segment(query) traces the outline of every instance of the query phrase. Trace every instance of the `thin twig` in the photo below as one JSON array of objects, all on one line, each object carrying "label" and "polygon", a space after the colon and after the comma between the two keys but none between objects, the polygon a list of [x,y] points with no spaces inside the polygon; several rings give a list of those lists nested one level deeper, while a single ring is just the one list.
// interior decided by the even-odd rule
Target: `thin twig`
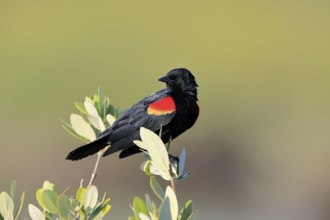
[{"label": "thin twig", "polygon": [[171,186],[175,194],[175,185],[174,174],[172,170],[171,163],[170,163],[169,167],[169,171],[171,178],[170,177]]},{"label": "thin twig", "polygon": [[170,182],[171,182],[171,186],[173,190],[174,193],[176,193],[175,188],[175,182],[173,177],[171,177]]},{"label": "thin twig", "polygon": [[103,150],[99,151],[97,155],[97,159],[94,167],[93,173],[92,173],[90,181],[88,186],[92,185],[96,177],[97,173],[98,166],[100,162],[100,158],[101,159],[103,154]]}]

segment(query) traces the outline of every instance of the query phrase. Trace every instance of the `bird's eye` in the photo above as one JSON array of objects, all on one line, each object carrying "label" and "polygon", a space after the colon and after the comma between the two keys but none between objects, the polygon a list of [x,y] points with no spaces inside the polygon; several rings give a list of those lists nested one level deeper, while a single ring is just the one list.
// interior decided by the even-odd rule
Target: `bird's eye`
[{"label": "bird's eye", "polygon": [[178,80],[178,76],[177,75],[173,75],[171,78],[172,80],[177,81]]}]

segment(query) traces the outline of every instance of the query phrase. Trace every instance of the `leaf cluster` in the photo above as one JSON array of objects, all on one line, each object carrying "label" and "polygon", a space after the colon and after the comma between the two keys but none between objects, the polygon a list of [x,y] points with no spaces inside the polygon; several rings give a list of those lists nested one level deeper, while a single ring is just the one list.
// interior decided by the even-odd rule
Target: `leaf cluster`
[{"label": "leaf cluster", "polygon": [[[155,202],[151,201],[150,196],[146,193],[145,203],[141,198],[137,197],[134,198],[132,208],[134,215],[129,217],[129,220],[187,220],[191,219],[193,215],[192,206],[192,202],[190,199],[184,206],[179,213],[178,201],[175,192],[175,187],[174,185],[176,181],[184,179],[189,176],[189,173],[183,175],[186,153],[185,148],[181,153],[178,161],[169,159],[169,155],[165,146],[160,137],[151,131],[145,128],[141,128],[140,131],[141,141],[135,141],[133,142],[146,152],[146,160],[141,164],[141,168],[150,178],[150,185],[154,193],[162,202],[158,208]],[[159,176],[165,180],[170,182],[171,186],[167,185],[165,192],[157,180],[157,176]]]},{"label": "leaf cluster", "polygon": [[121,114],[122,110],[116,108],[110,104],[110,99],[103,94],[103,90],[99,87],[98,89],[98,93],[91,97],[85,97],[85,102],[74,102],[75,107],[76,107],[80,114],[70,114],[70,124],[61,119],[62,125],[65,130],[73,136],[85,142],[90,142],[96,139],[105,129],[113,124],[117,117]]},{"label": "leaf cluster", "polygon": [[100,201],[99,198],[98,191],[95,185],[88,186],[87,188],[79,187],[76,193],[76,197],[70,197],[65,194],[66,190],[63,193],[59,194],[57,192],[54,184],[47,181],[45,181],[42,188],[38,189],[36,193],[36,197],[39,204],[42,210],[31,204],[30,203],[28,208],[29,214],[32,220],[58,220],[56,219],[69,220],[81,219],[92,220],[101,220],[107,214],[111,207],[109,204],[110,198],[106,198],[106,193]]},{"label": "leaf cluster", "polygon": [[24,191],[21,195],[19,204],[17,209],[15,209],[15,204],[14,204],[16,188],[16,181],[13,181],[12,185],[11,186],[10,194],[4,191],[0,193],[0,220],[16,220],[19,218],[24,202],[25,197],[25,193]]}]

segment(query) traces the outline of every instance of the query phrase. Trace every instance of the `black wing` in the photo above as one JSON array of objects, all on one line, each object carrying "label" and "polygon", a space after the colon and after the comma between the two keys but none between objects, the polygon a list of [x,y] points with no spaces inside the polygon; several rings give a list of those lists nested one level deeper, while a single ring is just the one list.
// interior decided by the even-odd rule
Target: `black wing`
[{"label": "black wing", "polygon": [[106,156],[110,154],[118,151],[128,149],[119,157],[123,157],[139,152],[139,149],[134,145],[133,140],[141,139],[139,134],[141,126],[156,132],[163,126],[167,125],[173,118],[175,114],[175,104],[173,98],[170,97],[166,89],[164,89],[143,99],[139,102],[135,104],[120,116],[113,125],[104,132],[109,137],[108,141],[111,146],[104,154],[103,156]]}]

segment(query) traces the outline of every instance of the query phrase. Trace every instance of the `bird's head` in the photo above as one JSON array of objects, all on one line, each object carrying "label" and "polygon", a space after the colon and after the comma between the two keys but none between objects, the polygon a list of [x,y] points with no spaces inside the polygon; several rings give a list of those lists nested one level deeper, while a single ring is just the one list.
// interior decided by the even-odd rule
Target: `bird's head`
[{"label": "bird's head", "polygon": [[177,68],[179,69],[174,69],[169,72],[163,77],[159,79],[159,81],[164,82],[165,82],[168,88],[172,90],[174,90],[191,93],[191,92],[195,95],[197,95],[197,88],[198,86],[192,73],[188,70],[184,68]]}]

